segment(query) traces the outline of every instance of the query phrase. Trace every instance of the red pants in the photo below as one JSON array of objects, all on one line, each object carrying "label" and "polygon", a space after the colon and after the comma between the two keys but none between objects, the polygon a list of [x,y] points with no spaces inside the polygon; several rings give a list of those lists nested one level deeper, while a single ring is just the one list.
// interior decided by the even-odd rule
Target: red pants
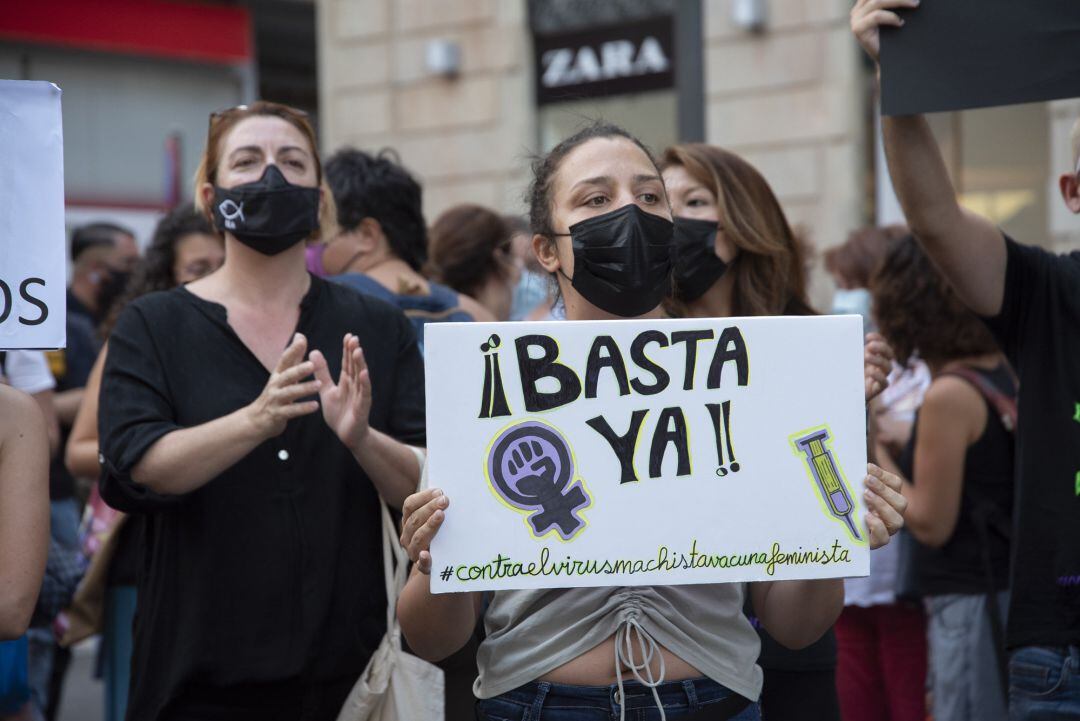
[{"label": "red pants", "polygon": [[925,702],[927,667],[926,621],[922,609],[916,606],[895,604],[869,607],[846,606],[835,626],[838,650],[837,685],[843,721],[924,721],[927,715]]}]

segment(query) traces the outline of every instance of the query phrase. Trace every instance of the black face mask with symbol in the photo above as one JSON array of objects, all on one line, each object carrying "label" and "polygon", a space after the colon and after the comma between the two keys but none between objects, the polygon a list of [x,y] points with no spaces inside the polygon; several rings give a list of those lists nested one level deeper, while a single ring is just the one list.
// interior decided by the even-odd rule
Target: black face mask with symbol
[{"label": "black face mask with symbol", "polygon": [[244,244],[266,255],[277,255],[310,236],[319,226],[320,192],[318,188],[305,187],[289,183],[275,165],[268,165],[260,180],[228,188],[214,187],[213,215],[215,224],[219,231],[230,233]]}]

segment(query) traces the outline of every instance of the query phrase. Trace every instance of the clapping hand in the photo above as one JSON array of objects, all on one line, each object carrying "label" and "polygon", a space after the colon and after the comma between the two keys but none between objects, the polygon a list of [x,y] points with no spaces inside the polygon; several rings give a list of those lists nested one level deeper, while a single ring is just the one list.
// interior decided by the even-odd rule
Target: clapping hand
[{"label": "clapping hand", "polygon": [[346,446],[355,452],[368,435],[371,404],[371,385],[369,373],[358,338],[351,334],[346,334],[343,340],[341,371],[337,383],[333,381],[326,360],[320,351],[316,350],[310,354],[310,360],[314,365],[315,378],[320,382],[319,395],[325,421]]}]

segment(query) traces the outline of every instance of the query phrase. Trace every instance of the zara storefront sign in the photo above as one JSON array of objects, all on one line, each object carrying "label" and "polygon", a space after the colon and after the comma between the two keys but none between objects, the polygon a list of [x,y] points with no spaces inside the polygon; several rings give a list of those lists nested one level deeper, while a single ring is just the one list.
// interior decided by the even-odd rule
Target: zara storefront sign
[{"label": "zara storefront sign", "polygon": [[537,98],[537,104],[663,89],[673,87],[675,62],[672,17],[662,17],[644,21],[589,29],[585,31],[552,35],[536,35],[534,39]]}]

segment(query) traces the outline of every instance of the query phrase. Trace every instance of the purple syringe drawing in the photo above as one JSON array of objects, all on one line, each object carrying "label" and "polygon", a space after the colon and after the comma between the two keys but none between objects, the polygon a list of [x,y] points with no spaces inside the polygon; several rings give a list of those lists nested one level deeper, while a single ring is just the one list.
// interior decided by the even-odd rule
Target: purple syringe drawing
[{"label": "purple syringe drawing", "polygon": [[854,505],[839,469],[827,444],[830,439],[828,429],[818,428],[792,439],[796,449],[804,454],[810,472],[821,494],[829,513],[845,523],[855,539],[862,540],[852,517]]},{"label": "purple syringe drawing", "polygon": [[574,481],[574,466],[569,444],[557,430],[539,421],[526,421],[515,425],[500,433],[492,445],[486,465],[488,480],[499,497],[514,508],[531,512],[527,519],[534,536],[539,538],[555,528],[563,540],[569,541],[584,528],[587,522],[578,515],[580,511],[590,505],[591,501],[581,480]]}]

